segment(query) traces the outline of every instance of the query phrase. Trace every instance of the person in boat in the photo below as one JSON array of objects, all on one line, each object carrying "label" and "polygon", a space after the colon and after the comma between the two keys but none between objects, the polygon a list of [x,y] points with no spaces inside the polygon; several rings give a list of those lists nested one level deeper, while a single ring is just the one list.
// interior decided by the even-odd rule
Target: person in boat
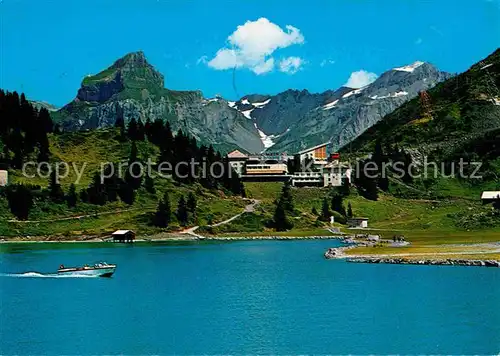
[{"label": "person in boat", "polygon": [[59,267],[59,269],[64,269],[64,265],[62,263]]}]

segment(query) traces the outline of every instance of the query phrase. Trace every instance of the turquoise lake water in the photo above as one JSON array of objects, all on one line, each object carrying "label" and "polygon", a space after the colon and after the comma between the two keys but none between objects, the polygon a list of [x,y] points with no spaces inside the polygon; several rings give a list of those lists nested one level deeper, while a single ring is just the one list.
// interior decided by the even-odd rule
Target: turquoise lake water
[{"label": "turquoise lake water", "polygon": [[[21,244],[0,246],[0,354],[331,354],[499,354],[500,348],[500,269],[477,267],[425,266],[356,264],[338,260],[324,260],[323,255],[326,248],[338,245],[337,241],[314,240],[310,241],[245,241],[228,243],[138,244],[131,246],[104,244]],[[61,264],[76,265],[102,261],[119,265],[113,278],[70,278],[24,277],[21,273],[32,271],[51,273]]]}]

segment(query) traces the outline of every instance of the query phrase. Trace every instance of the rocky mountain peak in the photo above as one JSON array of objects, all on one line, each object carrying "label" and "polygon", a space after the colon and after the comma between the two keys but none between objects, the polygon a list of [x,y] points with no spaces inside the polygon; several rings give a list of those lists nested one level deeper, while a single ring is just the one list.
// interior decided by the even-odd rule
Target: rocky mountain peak
[{"label": "rocky mountain peak", "polygon": [[416,61],[413,63],[405,66],[393,68],[393,70],[397,71],[401,71],[412,72],[417,68],[424,64],[424,62],[420,61]]},{"label": "rocky mountain peak", "polygon": [[[125,56],[115,61],[111,68],[120,71],[125,83],[128,80],[133,81],[131,82],[142,81],[145,86],[154,86],[164,88],[164,76],[154,68],[147,60],[143,52],[141,51],[127,53]],[[135,86],[132,82],[130,86]]]},{"label": "rocky mountain peak", "polygon": [[150,66],[145,57],[144,52],[140,51],[135,51],[137,52],[132,52],[127,54],[121,58],[115,61],[114,65],[112,66],[117,67],[127,67],[125,66],[134,67],[141,67]]},{"label": "rocky mountain peak", "polygon": [[142,97],[143,93],[147,96],[164,88],[164,77],[147,61],[143,51],[139,51],[127,54],[114,62],[111,66],[95,75],[88,76],[83,79],[81,87],[78,92],[77,99],[83,101],[102,102],[107,100],[128,88],[133,96]]}]

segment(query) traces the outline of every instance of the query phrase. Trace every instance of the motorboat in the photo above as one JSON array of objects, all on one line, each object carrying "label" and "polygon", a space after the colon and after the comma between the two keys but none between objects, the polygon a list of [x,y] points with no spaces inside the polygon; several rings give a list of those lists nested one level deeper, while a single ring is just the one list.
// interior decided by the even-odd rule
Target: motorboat
[{"label": "motorboat", "polygon": [[94,266],[85,265],[81,267],[66,267],[61,264],[58,270],[58,274],[70,274],[90,276],[103,277],[111,277],[115,271],[117,265],[111,264],[104,262],[100,262],[93,265]]}]

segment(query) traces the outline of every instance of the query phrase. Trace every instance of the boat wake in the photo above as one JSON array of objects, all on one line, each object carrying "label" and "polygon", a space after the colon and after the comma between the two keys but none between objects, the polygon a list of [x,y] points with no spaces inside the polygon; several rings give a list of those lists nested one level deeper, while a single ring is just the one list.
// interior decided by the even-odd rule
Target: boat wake
[{"label": "boat wake", "polygon": [[0,274],[1,277],[5,277],[26,278],[94,278],[99,276],[97,275],[93,275],[83,274],[76,272],[60,274],[56,273],[49,273],[29,272],[22,273],[4,273]]}]

